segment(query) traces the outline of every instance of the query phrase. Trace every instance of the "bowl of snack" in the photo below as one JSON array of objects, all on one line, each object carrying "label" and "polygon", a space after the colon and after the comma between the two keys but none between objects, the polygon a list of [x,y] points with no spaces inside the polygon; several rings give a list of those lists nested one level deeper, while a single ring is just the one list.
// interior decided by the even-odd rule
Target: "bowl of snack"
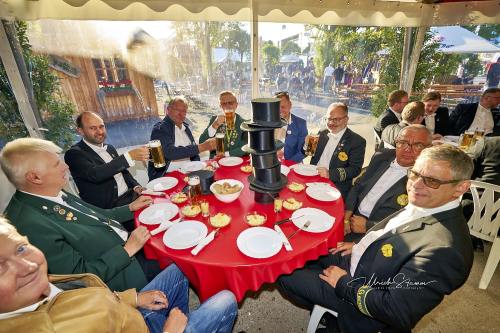
[{"label": "bowl of snack", "polygon": [[285,209],[293,211],[302,207],[302,202],[299,201],[293,198],[290,198],[283,201],[283,206]]},{"label": "bowl of snack", "polygon": [[304,190],[305,189],[305,185],[300,183],[294,182],[292,182],[287,185],[287,186],[290,191],[295,192],[300,192]]},{"label": "bowl of snack", "polygon": [[220,228],[229,225],[231,218],[232,217],[227,214],[223,213],[217,213],[209,218],[209,222],[213,227]]},{"label": "bowl of snack", "polygon": [[188,196],[186,193],[182,192],[177,192],[179,193],[173,193],[170,197],[171,202],[178,204],[186,202],[188,200]]},{"label": "bowl of snack", "polygon": [[185,205],[181,210],[182,215],[185,216],[189,217],[193,217],[197,215],[201,212],[201,209],[199,205]]},{"label": "bowl of snack", "polygon": [[210,189],[217,199],[223,202],[228,203],[235,201],[239,196],[244,188],[244,184],[238,180],[232,179],[225,179],[214,182],[210,187]]},{"label": "bowl of snack", "polygon": [[243,165],[245,166],[241,166],[240,169],[243,172],[247,173],[251,173],[253,169],[254,168],[250,165]]},{"label": "bowl of snack", "polygon": [[254,211],[249,213],[245,216],[245,221],[251,226],[260,226],[264,224],[267,220],[267,216],[265,214]]}]

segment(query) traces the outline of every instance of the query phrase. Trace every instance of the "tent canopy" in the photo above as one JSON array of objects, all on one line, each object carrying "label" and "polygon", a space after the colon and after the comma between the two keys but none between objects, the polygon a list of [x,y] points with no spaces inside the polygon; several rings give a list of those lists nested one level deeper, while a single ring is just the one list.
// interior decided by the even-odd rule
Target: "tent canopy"
[{"label": "tent canopy", "polygon": [[444,53],[493,53],[500,52],[500,48],[494,45],[485,39],[477,35],[470,31],[459,26],[449,26],[445,27],[434,27],[430,30],[435,33],[435,36],[441,44],[439,50]]},{"label": "tent canopy", "polygon": [[130,20],[211,21],[251,21],[303,23],[366,26],[401,26],[405,27],[428,26],[441,26],[461,24],[493,24],[500,22],[500,14],[497,1],[474,1],[446,2],[452,0],[442,0],[437,4],[427,4],[419,0],[394,1],[390,0],[357,0],[343,1],[309,0],[204,0],[193,1],[172,0],[1,0],[0,5],[0,17],[10,19],[16,18],[25,20],[48,19],[109,20]]}]

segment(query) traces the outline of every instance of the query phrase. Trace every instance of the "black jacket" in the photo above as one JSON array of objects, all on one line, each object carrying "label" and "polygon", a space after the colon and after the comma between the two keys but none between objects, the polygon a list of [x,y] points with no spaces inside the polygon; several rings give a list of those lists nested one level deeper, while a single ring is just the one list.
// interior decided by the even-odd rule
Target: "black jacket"
[{"label": "black jacket", "polygon": [[386,127],[391,124],[396,124],[400,122],[398,118],[390,109],[386,109],[378,118],[377,122],[374,128],[374,129],[380,138],[382,134],[382,133],[385,128]]},{"label": "black jacket", "polygon": [[[435,127],[434,132],[435,134],[439,134],[443,136],[448,135],[449,130],[448,126],[449,122],[449,111],[447,107],[438,107],[438,108],[435,113]],[[425,120],[424,118],[423,124],[425,125]]]},{"label": "black jacket", "polygon": [[[476,112],[478,107],[478,103],[470,103],[468,104],[458,104],[455,109],[450,116],[449,122],[449,126],[450,132],[447,134],[458,136],[468,130],[472,123],[475,117]],[[492,109],[493,123],[494,121],[493,135],[500,135],[500,112],[496,109]]]}]

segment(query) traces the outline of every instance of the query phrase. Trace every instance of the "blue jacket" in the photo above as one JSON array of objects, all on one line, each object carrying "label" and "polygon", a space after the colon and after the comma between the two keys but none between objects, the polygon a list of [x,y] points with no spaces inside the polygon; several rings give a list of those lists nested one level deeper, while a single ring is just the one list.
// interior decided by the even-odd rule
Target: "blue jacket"
[{"label": "blue jacket", "polygon": [[294,161],[299,163],[303,161],[304,156],[303,147],[305,142],[305,138],[308,133],[306,124],[305,120],[295,115],[291,114],[291,123],[288,125],[286,137],[285,141],[284,152],[285,159]]}]

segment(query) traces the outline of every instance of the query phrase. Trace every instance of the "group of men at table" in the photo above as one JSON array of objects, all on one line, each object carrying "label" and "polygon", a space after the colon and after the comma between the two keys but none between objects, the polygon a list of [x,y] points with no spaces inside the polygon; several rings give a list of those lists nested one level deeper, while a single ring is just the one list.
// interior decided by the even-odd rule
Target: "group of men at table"
[{"label": "group of men at table", "polygon": [[[145,227],[126,225],[136,211],[152,203],[151,197],[139,195],[143,189],[126,170],[136,162],[148,160],[148,150],[140,147],[119,156],[111,145],[105,145],[106,129],[102,119],[94,113],[84,112],[77,118],[76,125],[82,140],[65,153],[65,162],[58,157],[62,150],[50,141],[31,138],[18,139],[7,143],[0,153],[0,164],[7,177],[17,190],[5,211],[6,219],[0,220],[0,333],[18,330],[29,331],[35,327],[87,332],[103,330],[96,327],[113,327],[122,332],[230,332],[238,311],[234,295],[226,290],[219,292],[189,314],[188,305],[188,281],[173,263],[162,271],[156,263],[144,258],[141,249],[151,236]],[[278,285],[283,293],[296,304],[310,309],[317,304],[333,309],[340,315],[327,329],[335,330],[337,324],[343,332],[409,331],[421,318],[467,280],[472,264],[472,246],[466,223],[460,208],[459,197],[468,190],[474,166],[471,158],[460,150],[446,145],[432,146],[432,135],[426,125],[412,124],[402,127],[395,137],[395,149],[379,151],[373,156],[363,176],[352,186],[352,179],[359,175],[363,162],[366,141],[347,127],[349,110],[345,104],[335,102],[327,109],[327,129],[321,131],[317,150],[310,163],[318,165],[320,175],[333,181],[344,196],[346,241],[321,258],[290,274],[278,278]],[[199,152],[215,150],[213,136],[225,124],[221,116],[213,116],[197,145],[186,122],[187,102],[178,96],[168,104],[166,118],[154,126],[150,139],[160,139],[167,159],[180,162],[199,159]],[[280,93],[280,111],[288,126],[276,131],[277,137],[285,141],[284,158],[300,162],[304,156],[302,149],[307,131],[305,121],[290,113],[291,102],[287,93]],[[81,199],[62,190],[68,182],[68,166],[80,192]],[[239,156],[245,133],[227,143],[226,151]],[[221,108],[237,107],[237,100],[231,92],[220,94]],[[491,147],[486,139],[483,151],[497,151],[490,163],[498,163],[498,141]],[[423,107],[418,103],[410,103],[401,110],[413,114]],[[156,170],[149,164],[150,178],[159,177],[170,169]],[[489,170],[496,173],[493,178],[498,179],[498,167]],[[242,120],[237,114],[235,130]],[[498,89],[493,95],[498,99]]]}]

